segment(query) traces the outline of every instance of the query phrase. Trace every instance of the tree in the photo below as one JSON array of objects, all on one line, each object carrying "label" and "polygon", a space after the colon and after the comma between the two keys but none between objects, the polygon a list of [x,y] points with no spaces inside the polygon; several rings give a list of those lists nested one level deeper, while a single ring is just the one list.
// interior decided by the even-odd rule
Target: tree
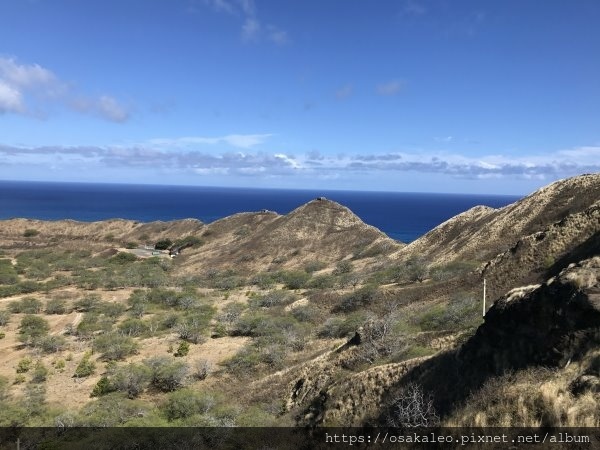
[{"label": "tree", "polygon": [[165,250],[172,246],[173,245],[173,241],[167,238],[165,239],[159,240],[159,241],[155,243],[155,249],[158,250]]}]

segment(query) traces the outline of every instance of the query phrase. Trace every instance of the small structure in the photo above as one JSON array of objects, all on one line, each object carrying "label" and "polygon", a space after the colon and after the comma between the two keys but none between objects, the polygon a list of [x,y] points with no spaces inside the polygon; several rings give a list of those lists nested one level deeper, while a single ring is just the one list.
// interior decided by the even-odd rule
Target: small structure
[{"label": "small structure", "polygon": [[322,197],[317,197],[316,200],[318,201],[322,201],[326,200],[326,197],[320,196]]}]

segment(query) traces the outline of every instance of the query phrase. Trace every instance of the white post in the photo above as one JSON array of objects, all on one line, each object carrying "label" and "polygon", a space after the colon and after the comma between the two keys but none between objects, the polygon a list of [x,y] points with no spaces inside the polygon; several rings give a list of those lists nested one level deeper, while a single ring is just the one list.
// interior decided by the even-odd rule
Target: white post
[{"label": "white post", "polygon": [[486,280],[484,277],[483,288],[483,317],[485,317],[486,309]]}]

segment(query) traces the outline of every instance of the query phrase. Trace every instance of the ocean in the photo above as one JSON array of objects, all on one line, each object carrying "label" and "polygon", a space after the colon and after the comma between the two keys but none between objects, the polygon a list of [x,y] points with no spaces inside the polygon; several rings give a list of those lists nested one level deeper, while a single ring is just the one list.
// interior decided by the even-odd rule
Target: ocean
[{"label": "ocean", "polygon": [[411,242],[446,220],[476,205],[485,205],[496,208],[504,206],[518,200],[519,196],[491,195],[378,192],[240,188],[107,184],[0,181],[0,219],[25,218],[48,220],[72,219],[80,221],[95,221],[113,218],[120,218],[148,222],[158,220],[166,221],[187,218],[195,218],[207,223],[240,212],[258,211],[265,209],[284,214],[317,197],[324,196],[349,208],[366,223],[375,226],[392,238],[404,242]]}]

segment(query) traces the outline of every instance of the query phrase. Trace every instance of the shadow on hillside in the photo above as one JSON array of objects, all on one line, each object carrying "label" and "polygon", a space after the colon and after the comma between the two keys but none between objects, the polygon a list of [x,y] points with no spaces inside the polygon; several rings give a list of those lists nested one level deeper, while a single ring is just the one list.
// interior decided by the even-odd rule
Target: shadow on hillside
[{"label": "shadow on hillside", "polygon": [[552,264],[545,274],[545,279],[556,276],[571,263],[575,263],[594,256],[600,255],[600,232],[597,232],[575,248]]}]

